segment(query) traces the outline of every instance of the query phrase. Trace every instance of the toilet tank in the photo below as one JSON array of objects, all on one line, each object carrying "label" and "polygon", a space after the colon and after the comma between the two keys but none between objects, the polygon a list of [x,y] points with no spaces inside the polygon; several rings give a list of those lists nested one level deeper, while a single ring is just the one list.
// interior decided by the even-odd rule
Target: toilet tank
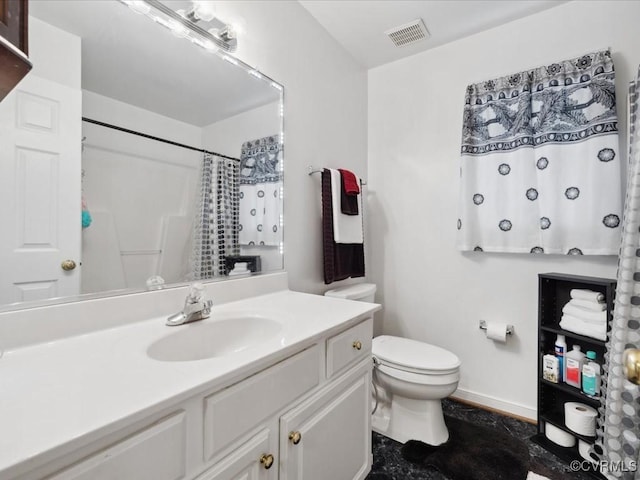
[{"label": "toilet tank", "polygon": [[369,283],[360,283],[329,290],[325,292],[325,296],[368,302],[374,302],[374,298],[376,290],[376,285]]}]

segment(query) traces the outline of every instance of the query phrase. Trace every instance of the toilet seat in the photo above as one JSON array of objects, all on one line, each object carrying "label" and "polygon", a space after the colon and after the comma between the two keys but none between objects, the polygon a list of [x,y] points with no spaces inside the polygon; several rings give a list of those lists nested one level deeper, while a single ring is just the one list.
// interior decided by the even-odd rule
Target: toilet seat
[{"label": "toilet seat", "polygon": [[373,338],[372,351],[373,356],[381,365],[404,372],[422,375],[448,375],[458,372],[461,363],[458,357],[448,350],[426,343],[400,337],[384,335]]}]

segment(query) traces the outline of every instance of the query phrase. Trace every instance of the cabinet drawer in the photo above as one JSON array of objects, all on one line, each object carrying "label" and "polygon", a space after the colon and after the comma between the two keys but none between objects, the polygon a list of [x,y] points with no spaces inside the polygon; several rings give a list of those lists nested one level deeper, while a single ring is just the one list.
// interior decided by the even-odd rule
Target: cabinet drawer
[{"label": "cabinet drawer", "polygon": [[326,369],[328,379],[348,366],[353,364],[359,360],[371,355],[372,335],[372,317],[358,324],[343,332],[332,337],[327,340],[327,362]]},{"label": "cabinet drawer", "polygon": [[306,350],[237,384],[204,399],[204,460],[208,461],[216,454],[268,418],[320,383],[320,349],[316,344]]},{"label": "cabinet drawer", "polygon": [[104,450],[49,478],[49,480],[103,480],[126,479],[149,480],[176,480],[184,478],[186,467],[186,421],[185,412],[180,411],[165,419]]}]

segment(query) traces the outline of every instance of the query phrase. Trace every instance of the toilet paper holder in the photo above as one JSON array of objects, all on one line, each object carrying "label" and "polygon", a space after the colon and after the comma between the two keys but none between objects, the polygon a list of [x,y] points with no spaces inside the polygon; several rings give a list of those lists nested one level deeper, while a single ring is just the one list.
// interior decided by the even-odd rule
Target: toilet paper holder
[{"label": "toilet paper holder", "polygon": [[[479,323],[479,328],[483,330],[487,330],[487,322],[484,320],[480,320]],[[514,333],[514,329],[513,325],[507,325],[507,329],[506,331],[507,335],[511,335]]]}]

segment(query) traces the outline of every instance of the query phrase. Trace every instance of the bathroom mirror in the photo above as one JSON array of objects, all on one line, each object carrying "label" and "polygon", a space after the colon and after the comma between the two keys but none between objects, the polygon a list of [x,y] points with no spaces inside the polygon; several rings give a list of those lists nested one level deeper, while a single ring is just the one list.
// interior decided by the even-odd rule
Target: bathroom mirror
[{"label": "bathroom mirror", "polygon": [[[4,268],[0,284],[0,311],[176,286],[195,279],[224,281],[232,268],[246,262],[251,271],[269,272],[283,269],[282,194],[282,166],[283,86],[194,34],[185,35],[184,24],[172,29],[152,2],[131,2],[134,9],[117,0],[89,1],[30,0],[30,51],[35,69],[0,106],[0,128],[9,134],[0,136],[0,218],[4,227],[0,239],[0,260]],[[162,1],[173,10],[192,8],[191,1]],[[197,25],[204,30],[224,26],[217,18]]]}]

